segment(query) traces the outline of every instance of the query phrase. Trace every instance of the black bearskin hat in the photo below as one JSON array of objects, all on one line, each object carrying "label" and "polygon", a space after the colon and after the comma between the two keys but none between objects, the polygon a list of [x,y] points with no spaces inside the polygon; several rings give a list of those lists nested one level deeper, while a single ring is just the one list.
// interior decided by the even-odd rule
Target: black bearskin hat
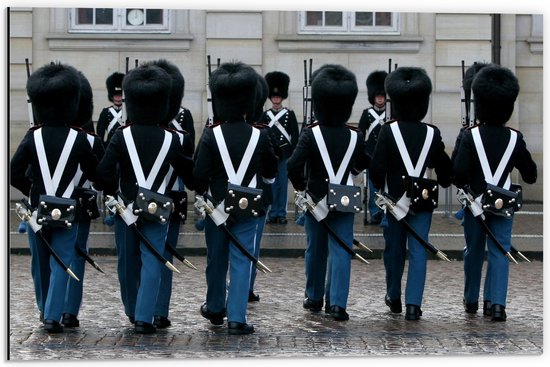
[{"label": "black bearskin hat", "polygon": [[400,119],[412,121],[419,121],[423,119],[427,112],[429,104],[429,99],[432,89],[432,85],[431,80],[424,69],[417,67],[400,67],[388,74],[385,80],[385,89],[391,101],[392,116],[396,119]]},{"label": "black bearskin hat", "polygon": [[253,110],[249,113],[247,113],[247,120],[250,123],[254,123],[258,122],[261,116],[262,116],[264,104],[268,97],[269,89],[268,84],[264,77],[259,74],[257,76],[257,83],[255,93],[255,105]]},{"label": "black bearskin hat", "polygon": [[278,96],[284,99],[288,98],[288,91],[290,80],[289,76],[283,72],[277,71],[266,73],[265,78],[269,87],[269,93],[268,98],[271,98],[273,96]]},{"label": "black bearskin hat", "polygon": [[125,74],[119,72],[115,72],[109,76],[106,80],[106,85],[108,93],[108,97],[109,101],[113,102],[113,96],[117,94],[122,94],[122,84]]},{"label": "black bearskin hat", "polygon": [[154,125],[158,124],[164,120],[168,112],[169,100],[171,91],[172,79],[166,71],[159,67],[154,65],[142,65],[128,72],[123,81],[123,88],[128,119],[135,124]]},{"label": "black bearskin hat", "polygon": [[80,78],[77,71],[74,67],[57,63],[53,63],[43,66],[30,75],[26,85],[28,95],[32,103],[35,115],[37,119],[37,123],[51,126],[54,125],[67,125],[72,124],[75,120],[79,103],[80,93]]},{"label": "black bearskin hat", "polygon": [[463,83],[463,88],[465,93],[464,95],[467,100],[471,97],[471,88],[473,80],[478,71],[489,64],[485,63],[479,62],[476,62],[467,69],[464,74]]},{"label": "black bearskin hat", "polygon": [[355,74],[341,65],[333,64],[325,64],[314,72],[312,76],[312,102],[314,113],[320,124],[327,125],[342,125],[346,123],[351,115],[354,102],[358,93],[358,87]]},{"label": "black bearskin hat", "polygon": [[368,96],[368,100],[371,105],[374,105],[375,96],[380,95],[386,96],[386,93],[384,85],[385,79],[388,74],[386,71],[374,71],[368,75],[366,80],[366,84]]},{"label": "black bearskin hat", "polygon": [[169,99],[169,105],[168,112],[165,118],[161,123],[161,125],[166,125],[177,116],[184,96],[184,92],[185,82],[184,78],[179,69],[176,65],[164,59],[160,59],[146,64],[156,65],[166,71],[172,79],[172,83],[171,92]]},{"label": "black bearskin hat", "polygon": [[227,62],[222,64],[211,74],[209,84],[216,113],[219,119],[223,121],[241,119],[246,114],[254,110],[255,98],[255,91],[258,80],[257,77],[258,73],[250,66],[241,62]]},{"label": "black bearskin hat", "polygon": [[518,80],[514,74],[507,68],[494,64],[490,64],[480,70],[475,76],[472,85],[472,90],[474,97],[474,105],[477,119],[482,123],[499,125],[507,122],[513,113],[515,101],[519,93],[519,85]]},{"label": "black bearskin hat", "polygon": [[80,96],[77,115],[73,125],[82,128],[88,132],[94,133],[92,118],[93,112],[93,94],[91,86],[88,80],[83,73],[79,71],[78,73],[80,78]]}]

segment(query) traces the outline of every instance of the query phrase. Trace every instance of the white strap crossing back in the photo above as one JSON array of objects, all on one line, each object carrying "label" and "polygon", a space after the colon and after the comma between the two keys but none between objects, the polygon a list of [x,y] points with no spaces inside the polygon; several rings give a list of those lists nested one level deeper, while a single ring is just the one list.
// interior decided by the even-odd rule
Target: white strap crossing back
[{"label": "white strap crossing back", "polygon": [[[346,169],[350,161],[356,145],[357,137],[357,132],[350,130],[350,139],[348,147],[340,165],[336,174],[334,172],[328,151],[321,132],[319,125],[312,127],[312,131],[320,152],[324,164],[328,174],[330,183],[336,184],[340,184],[343,178]],[[352,185],[353,181],[350,173],[347,180],[347,185]]]},{"label": "white strap crossing back", "polygon": [[284,108],[282,110],[276,114],[275,116],[271,110],[266,111],[270,119],[268,126],[271,127],[275,125],[287,140],[289,142],[291,142],[291,138],[290,136],[284,127],[280,124],[279,120],[282,116],[286,114],[287,110],[288,109]]},{"label": "white strap crossing back", "polygon": [[[77,168],[77,170],[73,179],[73,182],[74,186],[79,186],[83,173],[79,164]],[[87,135],[87,139],[89,143],[91,148],[93,149],[94,140],[94,136],[89,134],[85,134]],[[88,180],[87,180],[80,186],[86,188],[90,188],[92,183]],[[68,193],[70,189],[71,192],[75,189],[70,187],[72,186],[70,184],[63,195],[63,197],[68,197],[67,194],[70,196]]]},{"label": "white strap crossing back", "polygon": [[181,106],[180,109],[178,113],[175,118],[171,121],[171,123],[174,127],[175,129],[179,131],[183,131],[184,130],[180,123],[176,120],[177,116],[179,116],[184,110]]},{"label": "white strap crossing back", "polygon": [[379,115],[375,112],[373,108],[369,108],[371,109],[368,109],[369,114],[374,118],[374,120],[369,127],[368,132],[365,137],[365,140],[371,132],[377,125],[382,124],[384,120],[386,115],[385,111],[383,111],[381,115]]},{"label": "white strap crossing back", "polygon": [[[70,129],[52,178],[48,164],[45,150],[41,132],[43,132],[41,128],[34,131],[34,137],[39,163],[44,184],[47,195],[55,196],[58,187],[71,151],[77,136],[77,131]],[[62,197],[70,197],[74,189],[74,185],[69,184],[69,186]]]},{"label": "white strap crossing back", "polygon": [[432,127],[426,125],[427,131],[426,137],[420,155],[416,164],[416,166],[413,166],[410,156],[408,152],[404,141],[399,129],[398,122],[390,124],[390,126],[393,134],[401,156],[406,169],[409,176],[414,177],[421,177],[423,167],[433,139],[434,132]]},{"label": "white strap crossing back", "polygon": [[[164,131],[164,141],[151,170],[147,178],[145,178],[144,174],[135,145],[131,132],[131,128],[127,128],[123,130],[123,134],[128,150],[138,185],[147,189],[151,189],[161,167],[167,155],[172,139],[171,133]],[[158,193],[163,194],[166,186],[166,181],[163,179],[160,186],[157,190]]]},{"label": "white strap crossing back", "polygon": [[120,121],[121,125],[123,123],[121,122],[123,110],[121,108],[121,110],[117,112],[113,107],[110,107],[109,110],[113,116],[113,118],[110,122],[106,130],[104,138],[105,140],[105,138],[113,128],[116,123]]},{"label": "white strap crossing back", "polygon": [[[510,139],[507,147],[496,170],[494,176],[492,173],[488,161],[479,130],[479,126],[471,129],[473,139],[483,172],[487,183],[497,186],[503,174],[504,170],[510,159],[517,141],[517,134],[515,130],[510,130]],[[503,189],[509,189],[511,182],[510,174],[509,173],[504,185]]]},{"label": "white strap crossing back", "polygon": [[[233,167],[226,143],[220,126],[216,126],[213,130],[214,134],[226,172],[230,183],[237,185],[241,185],[243,179],[251,160],[259,139],[260,133],[258,129],[252,127],[252,133],[246,149],[237,171]],[[249,185],[249,187],[256,187],[256,175],[255,175]]]}]

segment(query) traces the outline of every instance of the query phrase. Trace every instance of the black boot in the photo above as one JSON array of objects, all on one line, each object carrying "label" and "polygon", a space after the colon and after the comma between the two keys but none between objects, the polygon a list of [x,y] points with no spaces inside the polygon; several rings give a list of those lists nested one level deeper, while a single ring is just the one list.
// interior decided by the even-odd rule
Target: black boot
[{"label": "black boot", "polygon": [[501,305],[495,304],[494,303],[491,307],[492,318],[490,319],[493,321],[506,321],[507,316],[505,311],[505,307]]},{"label": "black boot", "polygon": [[422,312],[419,306],[410,304],[406,304],[406,310],[405,319],[408,320],[419,320],[420,316],[422,316]]},{"label": "black boot", "polygon": [[385,299],[385,303],[390,309],[392,313],[401,313],[402,311],[402,304],[400,299],[391,300],[389,296],[386,293]]},{"label": "black boot", "polygon": [[473,314],[477,313],[478,307],[479,307],[479,303],[477,302],[469,303],[464,299],[463,298],[463,302],[464,308],[466,313]]}]

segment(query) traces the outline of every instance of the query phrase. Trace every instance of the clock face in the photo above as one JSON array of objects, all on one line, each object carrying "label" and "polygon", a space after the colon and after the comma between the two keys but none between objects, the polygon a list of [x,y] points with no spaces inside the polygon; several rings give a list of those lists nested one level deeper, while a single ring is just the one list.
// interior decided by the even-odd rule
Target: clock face
[{"label": "clock face", "polygon": [[144,23],[144,13],[143,9],[132,9],[127,11],[127,20],[129,24],[134,26],[143,25]]}]

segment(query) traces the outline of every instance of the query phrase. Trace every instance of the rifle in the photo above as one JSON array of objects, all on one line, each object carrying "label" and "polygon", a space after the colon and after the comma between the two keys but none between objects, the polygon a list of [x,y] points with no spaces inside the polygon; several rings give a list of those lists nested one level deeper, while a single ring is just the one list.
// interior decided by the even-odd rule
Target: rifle
[{"label": "rifle", "polygon": [[[476,118],[474,112],[474,100],[471,94],[471,90],[466,90],[464,86],[465,68],[464,60],[462,60],[461,63],[462,81],[461,100],[461,104],[462,126],[465,127],[472,127],[476,125]],[[474,66],[476,63],[474,61]]]},{"label": "rifle", "polygon": [[[207,125],[211,125],[214,123],[215,119],[214,114],[214,110],[212,97],[209,85],[211,74],[212,73],[210,55],[207,55],[207,62],[208,78],[208,82],[206,87],[207,95],[207,106],[208,114]],[[219,63],[219,58],[218,61]]]},{"label": "rifle", "polygon": [[307,60],[304,60],[304,75],[303,98],[303,120],[302,124],[301,131],[307,126],[313,122],[313,115],[311,95],[311,87],[312,65],[312,59],[309,59],[309,74],[307,67]]},{"label": "rifle", "polygon": [[[35,124],[35,120],[32,105],[32,103],[28,95],[29,94],[26,95],[27,101],[28,112],[29,122],[30,128],[33,128]],[[27,77],[29,80],[31,72],[30,74],[30,72],[29,59],[25,58]]]},{"label": "rifle", "polygon": [[[387,95],[386,100],[386,106],[385,110],[386,116],[386,121],[388,121],[392,119],[391,106],[391,100]],[[388,73],[389,75],[392,71],[392,58],[388,59]],[[397,64],[396,62],[394,70],[397,69]]]}]

